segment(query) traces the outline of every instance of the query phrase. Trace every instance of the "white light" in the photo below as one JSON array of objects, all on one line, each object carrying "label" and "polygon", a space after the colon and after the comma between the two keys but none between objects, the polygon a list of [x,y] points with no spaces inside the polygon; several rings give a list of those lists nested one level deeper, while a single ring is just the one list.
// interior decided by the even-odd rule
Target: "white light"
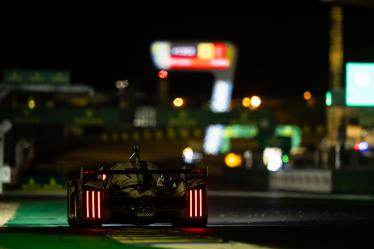
[{"label": "white light", "polygon": [[250,101],[251,102],[251,106],[253,106],[255,108],[259,107],[261,104],[261,99],[257,96],[253,96]]},{"label": "white light", "polygon": [[194,158],[194,151],[191,149],[193,148],[187,147],[183,150],[182,155],[183,153],[183,158],[186,164],[187,163],[192,163]]},{"label": "white light", "polygon": [[207,154],[215,155],[219,153],[219,151],[223,135],[224,127],[223,125],[209,125],[206,130],[206,134],[204,140],[204,146],[203,144],[204,152]]},{"label": "white light", "polygon": [[135,127],[152,127],[156,126],[157,122],[157,115],[155,107],[143,106],[136,109],[135,110],[134,117],[134,121],[133,123]]},{"label": "white light", "polygon": [[366,150],[370,147],[369,146],[367,142],[360,142],[358,146],[359,150],[362,151]]},{"label": "white light", "polygon": [[211,104],[211,107],[210,107],[213,112],[225,112],[229,111],[232,89],[232,82],[219,80],[215,82],[213,89]]},{"label": "white light", "polygon": [[243,158],[245,159],[245,163],[244,164],[246,168],[252,168],[253,164],[253,153],[249,150],[245,150],[243,154]]},{"label": "white light", "polygon": [[177,46],[179,47],[174,47],[171,49],[171,53],[172,55],[181,56],[186,56],[191,57],[196,55],[196,48],[193,46]]},{"label": "white light", "polygon": [[117,80],[115,83],[117,89],[123,89],[127,87],[128,87],[129,83],[128,80]]},{"label": "white light", "polygon": [[358,87],[365,88],[369,86],[371,82],[371,77],[369,72],[365,71],[359,71],[354,75],[354,79],[355,83]]},{"label": "white light", "polygon": [[263,161],[269,171],[276,171],[280,169],[282,165],[282,150],[279,148],[266,147],[263,153]]},{"label": "white light", "polygon": [[151,51],[152,59],[155,65],[158,69],[169,69],[170,65],[170,43],[168,42],[154,42],[151,47]]},{"label": "white light", "polygon": [[218,66],[225,67],[229,67],[230,65],[230,61],[227,59],[214,59],[212,60],[211,61],[211,65],[213,66],[220,67]]},{"label": "white light", "polygon": [[178,97],[174,99],[173,102],[174,107],[178,107],[176,108],[181,107],[182,107],[184,103],[184,102],[183,98]]},{"label": "white light", "polygon": [[173,58],[172,58],[170,60],[170,64],[176,66],[187,67],[192,65],[192,63],[190,59]]}]

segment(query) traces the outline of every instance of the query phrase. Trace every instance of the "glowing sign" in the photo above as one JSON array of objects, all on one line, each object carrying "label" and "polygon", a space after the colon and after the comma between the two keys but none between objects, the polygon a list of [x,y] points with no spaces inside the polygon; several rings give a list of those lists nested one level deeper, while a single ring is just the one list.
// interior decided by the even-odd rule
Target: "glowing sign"
[{"label": "glowing sign", "polygon": [[234,48],[230,43],[217,42],[183,43],[161,42],[154,42],[151,47],[152,57],[155,65],[160,69],[185,70],[227,70],[232,63],[234,55]]},{"label": "glowing sign", "polygon": [[347,106],[374,106],[374,63],[347,63],[346,68],[346,102]]},{"label": "glowing sign", "polygon": [[223,134],[224,126],[222,125],[209,125],[206,131],[206,135],[204,139],[204,145],[203,145],[205,153],[208,154],[214,155],[218,153],[219,151],[222,139],[221,139]]},{"label": "glowing sign", "polygon": [[171,55],[174,57],[196,57],[196,48],[193,46],[175,46],[171,48]]},{"label": "glowing sign", "polygon": [[229,111],[230,107],[230,103],[232,90],[232,84],[231,82],[219,80],[220,81],[217,81],[213,87],[213,91],[212,96],[211,103],[210,107],[213,112],[225,112]]},{"label": "glowing sign", "polygon": [[[151,43],[151,57],[156,68],[163,70],[210,71],[214,76],[214,81],[212,95],[210,105],[211,112],[226,112],[230,110],[231,97],[233,88],[233,76],[235,71],[235,67],[237,55],[237,51],[234,45],[228,42],[183,42],[158,41]],[[207,154],[218,154],[223,138],[223,126],[218,124],[211,125],[206,128],[203,150]]]}]

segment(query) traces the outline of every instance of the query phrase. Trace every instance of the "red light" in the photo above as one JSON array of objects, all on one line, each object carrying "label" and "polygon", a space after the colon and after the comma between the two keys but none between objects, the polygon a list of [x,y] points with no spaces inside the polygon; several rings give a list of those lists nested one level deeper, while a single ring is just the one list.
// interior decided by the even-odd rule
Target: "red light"
[{"label": "red light", "polygon": [[202,189],[196,189],[192,190],[189,190],[189,218],[199,218],[203,217],[204,210],[204,206],[203,199],[204,198]]},{"label": "red light", "polygon": [[192,169],[192,172],[197,173],[203,173],[206,171],[203,169]]},{"label": "red light", "polygon": [[188,213],[189,218],[199,218],[204,217],[204,198],[203,193],[204,195],[203,189],[192,189],[194,190],[189,190],[188,194],[189,206],[189,215]]},{"label": "red light", "polygon": [[92,195],[92,218],[95,218],[95,198],[94,191],[91,191]]},{"label": "red light", "polygon": [[92,174],[96,172],[93,170],[85,170],[81,173],[86,174]]},{"label": "red light", "polygon": [[100,196],[100,191],[97,191],[97,196],[98,200],[97,205],[98,203],[98,217],[100,220],[101,216],[101,207],[100,203],[101,205]]},{"label": "red light", "polygon": [[202,217],[202,189],[200,189],[199,192],[199,216]]},{"label": "red light", "polygon": [[354,146],[354,150],[357,151],[359,151],[360,150],[359,145],[359,143],[356,143]]},{"label": "red light", "polygon": [[197,217],[197,190],[193,191],[195,192],[194,195],[194,202],[195,200],[194,205],[195,203],[194,207],[195,206],[194,212],[195,210],[195,215],[193,216]]},{"label": "red light", "polygon": [[193,210],[193,205],[192,201],[193,203],[192,196],[192,190],[190,190],[189,193],[189,199],[190,209],[189,207],[190,211],[189,209],[190,213],[190,217],[194,216],[193,215],[192,208]]},{"label": "red light", "polygon": [[160,70],[158,73],[158,77],[161,79],[166,79],[168,76],[168,71],[164,70]]},{"label": "red light", "polygon": [[89,215],[89,191],[86,191],[86,216],[88,219]]},{"label": "red light", "polygon": [[207,230],[206,228],[180,228],[176,230],[181,231],[183,231],[184,232],[196,234],[201,235],[199,234],[204,234],[208,231]]}]

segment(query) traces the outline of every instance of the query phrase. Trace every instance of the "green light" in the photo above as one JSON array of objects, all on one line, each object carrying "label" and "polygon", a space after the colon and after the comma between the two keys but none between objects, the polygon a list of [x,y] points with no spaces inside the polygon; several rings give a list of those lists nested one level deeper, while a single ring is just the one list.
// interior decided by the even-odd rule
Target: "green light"
[{"label": "green light", "polygon": [[222,153],[228,153],[231,149],[231,139],[238,138],[253,138],[257,135],[258,131],[258,130],[257,126],[253,125],[227,125],[229,126],[225,126],[223,136],[223,138],[221,142],[220,151]]},{"label": "green light", "polygon": [[326,106],[331,106],[332,104],[332,93],[329,91],[327,91],[325,97],[325,102]]},{"label": "green light", "polygon": [[285,155],[282,156],[282,162],[286,164],[289,162],[289,156],[285,154]]},{"label": "green light", "polygon": [[231,148],[231,143],[230,138],[223,138],[221,142],[220,151],[220,153],[224,154],[229,152]]},{"label": "green light", "polygon": [[258,132],[258,128],[254,125],[228,125],[230,126],[225,126],[224,131],[224,138],[252,138],[256,136]]},{"label": "green light", "polygon": [[302,130],[298,127],[293,125],[278,125],[275,130],[275,134],[279,136],[282,136],[291,137],[292,148],[296,148],[300,146],[302,138],[301,131]]}]

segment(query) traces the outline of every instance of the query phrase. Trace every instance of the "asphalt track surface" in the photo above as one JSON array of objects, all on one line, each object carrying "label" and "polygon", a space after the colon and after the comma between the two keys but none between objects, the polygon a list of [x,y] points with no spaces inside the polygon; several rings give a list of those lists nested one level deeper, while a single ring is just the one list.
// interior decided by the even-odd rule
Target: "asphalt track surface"
[{"label": "asphalt track surface", "polygon": [[135,226],[127,224],[110,224],[98,229],[72,229],[67,226],[66,219],[66,203],[63,196],[0,196],[0,220],[4,223],[0,230],[0,248],[30,248],[142,248],[295,248],[374,248],[374,202],[372,196],[343,196],[244,192],[230,192],[212,191],[208,200],[209,210],[208,228],[182,229],[174,229],[168,224],[155,224],[147,226]]}]

